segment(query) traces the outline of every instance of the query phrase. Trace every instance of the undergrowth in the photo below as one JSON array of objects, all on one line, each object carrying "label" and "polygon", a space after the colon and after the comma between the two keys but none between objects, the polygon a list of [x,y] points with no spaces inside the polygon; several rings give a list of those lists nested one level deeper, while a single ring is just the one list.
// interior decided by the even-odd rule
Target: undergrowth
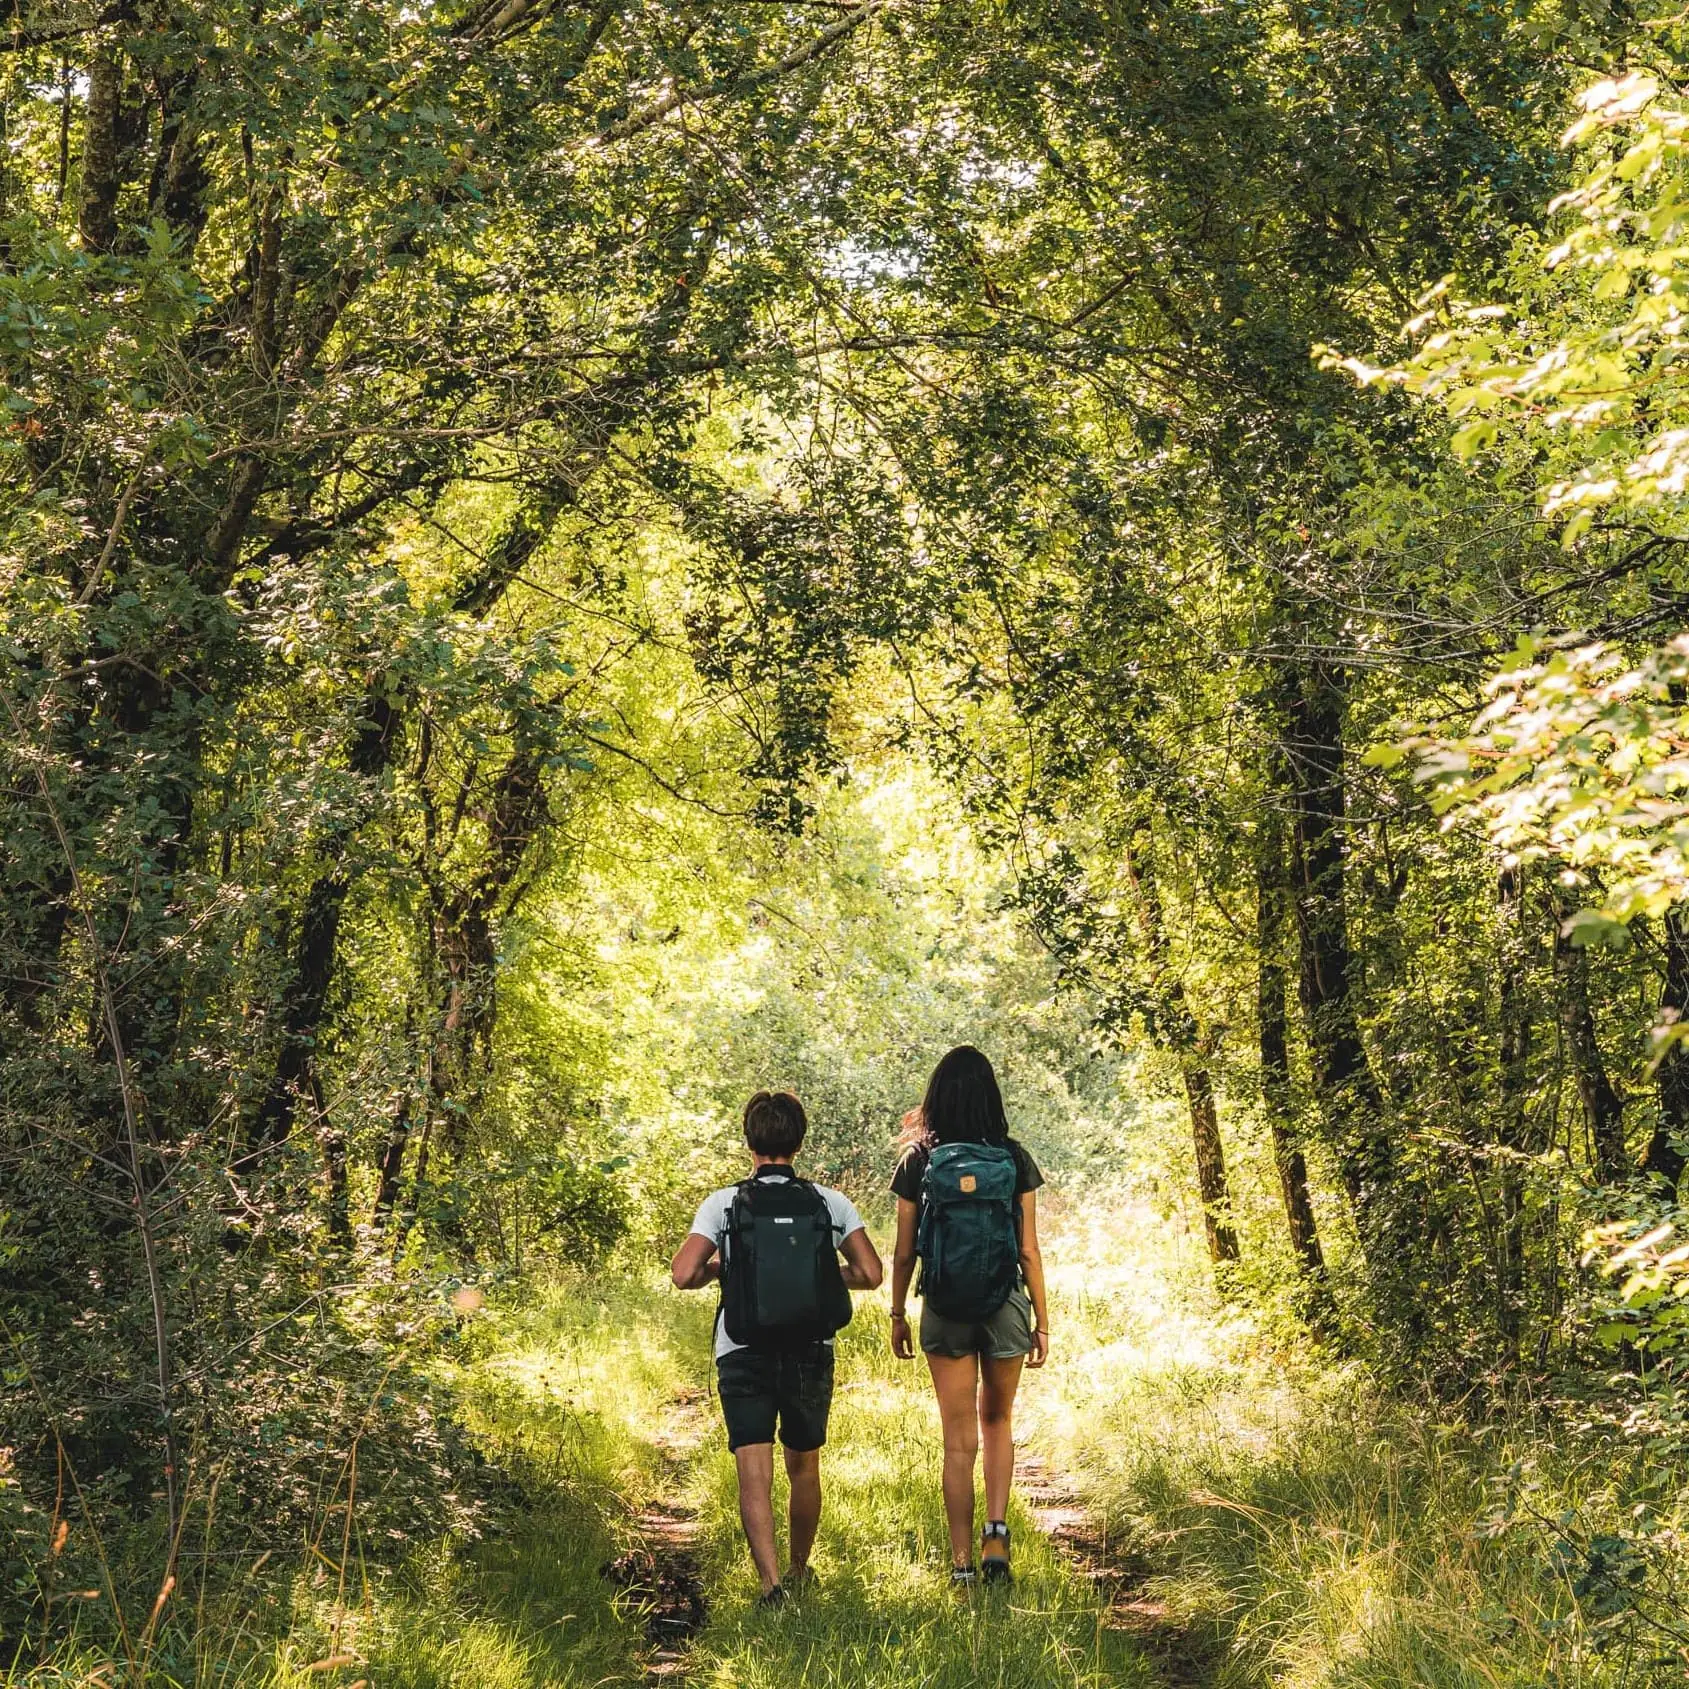
[{"label": "undergrowth", "polygon": [[1623,1689],[1684,1681],[1689,1638],[1675,1616],[1685,1563],[1677,1532],[1681,1476],[1664,1472],[1645,1444],[1619,1439],[1567,1403],[1540,1400],[1481,1415],[1406,1401],[1379,1390],[1363,1368],[1294,1354],[1264,1341],[1247,1318],[1197,1317],[1188,1302],[1147,1300],[1130,1289],[1143,1264],[1091,1238],[1069,1259],[1067,1343],[1071,1363],[1054,1375],[1059,1400],[1044,1404],[1040,1424],[1093,1499],[1117,1559],[1142,1573],[1144,1593],[1203,1643],[1217,1689],[1272,1684],[1277,1689],[1543,1689],[1544,1685]]},{"label": "undergrowth", "polygon": [[1165,1254],[1156,1217],[1127,1201],[1049,1223],[1056,1357],[1022,1386],[1022,1439],[1091,1498],[1101,1552],[1138,1608],[1131,1635],[1109,1622],[1106,1589],[1077,1571],[1013,1508],[1017,1581],[1012,1593],[958,1602],[947,1588],[936,1413],[924,1368],[891,1360],[880,1298],[865,1298],[841,1340],[816,1591],[778,1615],[759,1614],[707,1360],[712,1298],[679,1296],[641,1268],[567,1277],[477,1313],[437,1381],[481,1459],[494,1522],[478,1542],[450,1535],[392,1555],[330,1508],[289,1556],[185,1578],[152,1627],[131,1626],[127,1649],[100,1629],[97,1602],[44,1658],[17,1652],[4,1684],[108,1689],[576,1689],[641,1680],[642,1616],[600,1573],[635,1541],[637,1511],[658,1497],[695,1509],[709,1620],[692,1645],[687,1681],[720,1689],[964,1689],[1084,1689],[1165,1682],[1157,1658],[1197,1661],[1214,1688],[1353,1689],[1632,1689],[1684,1680],[1684,1639],[1676,1636],[1677,1488],[1639,1450],[1538,1408],[1480,1419],[1387,1398],[1358,1367],[1285,1359],[1247,1316],[1225,1313]]}]

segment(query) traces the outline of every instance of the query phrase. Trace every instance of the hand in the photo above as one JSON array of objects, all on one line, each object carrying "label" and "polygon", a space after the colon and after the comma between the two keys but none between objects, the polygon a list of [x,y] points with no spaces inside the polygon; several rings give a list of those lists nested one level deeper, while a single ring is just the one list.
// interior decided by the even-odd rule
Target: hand
[{"label": "hand", "polygon": [[891,1346],[895,1358],[906,1361],[914,1359],[914,1348],[911,1330],[906,1315],[893,1314],[891,1318]]},{"label": "hand", "polygon": [[1031,1368],[1040,1368],[1046,1363],[1049,1354],[1050,1336],[1047,1331],[1036,1330],[1033,1335],[1033,1346],[1028,1356],[1026,1364]]}]

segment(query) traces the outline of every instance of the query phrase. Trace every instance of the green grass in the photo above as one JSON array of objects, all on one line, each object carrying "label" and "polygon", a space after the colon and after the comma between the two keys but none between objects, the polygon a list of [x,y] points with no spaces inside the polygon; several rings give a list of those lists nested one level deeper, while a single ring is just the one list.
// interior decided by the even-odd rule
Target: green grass
[{"label": "green grass", "polygon": [[[865,1300],[841,1341],[816,1592],[778,1614],[754,1611],[755,1584],[738,1528],[733,1471],[713,1399],[676,1413],[674,1403],[708,1388],[711,1300],[626,1275],[554,1284],[517,1309],[490,1309],[450,1377],[465,1420],[507,1486],[500,1526],[482,1543],[437,1542],[388,1572],[350,1570],[344,1597],[326,1566],[232,1591],[195,1625],[185,1604],[156,1643],[143,1681],[167,1689],[505,1689],[577,1689],[641,1681],[642,1617],[619,1602],[598,1567],[635,1540],[637,1511],[660,1495],[696,1510],[710,1619],[692,1647],[690,1682],[718,1689],[1149,1688],[1162,1679],[1131,1638],[1105,1624],[1098,1594],[1012,1508],[1017,1584],[960,1601],[948,1590],[937,1417],[924,1365],[894,1363],[886,1348],[882,1298]],[[1573,1518],[1575,1536],[1626,1528],[1623,1458],[1586,1444],[1575,1454],[1537,1420],[1467,1424],[1388,1402],[1357,1372],[1271,1353],[1245,1317],[1224,1317],[1164,1259],[1154,1217],[1129,1204],[1090,1207],[1083,1231],[1050,1215],[1055,1360],[1022,1385],[1021,1438],[1090,1495],[1113,1557],[1160,1614],[1160,1633],[1218,1689],[1633,1689],[1685,1680],[1669,1640],[1624,1625],[1603,1634],[1577,1565],[1551,1560],[1551,1529],[1488,1529],[1504,1492],[1529,1484],[1535,1513]],[[122,1677],[95,1671],[111,1654],[89,1641],[4,1677],[5,1684],[116,1689]],[[668,1444],[680,1429],[696,1442],[679,1467]],[[1667,1534],[1660,1550],[1679,1570],[1684,1553]],[[337,1648],[346,1662],[311,1672]]]},{"label": "green grass", "polygon": [[[556,1286],[516,1313],[490,1318],[475,1340],[476,1356],[450,1374],[464,1419],[504,1481],[495,1527],[481,1543],[435,1541],[392,1568],[376,1564],[379,1543],[355,1546],[344,1585],[326,1560],[278,1578],[275,1568],[237,1582],[203,1606],[179,1601],[135,1670],[109,1639],[72,1637],[40,1665],[19,1662],[0,1678],[8,1689],[137,1689],[342,1689],[363,1679],[383,1689],[572,1689],[639,1681],[637,1618],[619,1610],[599,1568],[631,1541],[630,1517],[655,1487],[660,1461],[646,1434],[654,1411],[679,1387],[682,1374],[664,1317],[678,1312],[641,1287],[611,1284],[604,1303],[577,1285]],[[337,1553],[338,1515],[324,1541]]]},{"label": "green grass", "polygon": [[687,1383],[683,1357],[696,1335],[685,1313],[633,1283],[559,1284],[482,1335],[479,1357],[455,1375],[466,1418],[489,1454],[540,1506],[511,1508],[501,1539],[465,1553],[446,1546],[409,1566],[405,1580],[376,1610],[366,1633],[351,1637],[363,1660],[357,1668],[325,1680],[345,1684],[365,1672],[383,1689],[569,1689],[639,1681],[640,1619],[620,1607],[599,1568],[634,1542],[633,1515],[659,1491],[663,1464],[652,1437],[667,1404]]},{"label": "green grass", "polygon": [[[948,1554],[940,1494],[937,1416],[924,1366],[895,1363],[886,1348],[884,1315],[870,1302],[841,1340],[833,1424],[823,1468],[826,1496],[814,1594],[777,1615],[756,1612],[756,1587],[738,1525],[733,1467],[713,1399],[703,1403],[703,1439],[687,1466],[680,1496],[700,1517],[700,1554],[712,1617],[693,1647],[690,1680],[699,1684],[863,1689],[1000,1685],[1032,1689],[1148,1684],[1153,1680],[1126,1639],[1103,1626],[1098,1598],[1016,1514],[1017,1584],[1012,1592],[958,1600],[947,1587]],[[663,1465],[653,1448],[681,1394],[710,1388],[708,1296],[682,1298],[662,1288],[622,1285],[588,1307],[566,1286],[508,1331],[465,1380],[489,1442],[537,1463],[561,1440],[587,1452],[560,1473],[566,1483],[615,1468],[619,1499],[611,1508],[611,1536],[657,1488]],[[468,1686],[473,1678],[423,1675],[403,1658],[385,1655],[377,1683]],[[496,1678],[500,1686],[580,1682],[536,1660],[532,1675]],[[531,1551],[548,1554],[543,1536],[536,1535]]]},{"label": "green grass", "polygon": [[1104,1626],[1098,1598],[1015,1513],[1017,1581],[1014,1591],[958,1600],[948,1588],[936,1409],[924,1367],[891,1360],[879,1307],[866,1305],[842,1340],[815,1593],[777,1615],[754,1610],[755,1583],[738,1525],[733,1467],[713,1398],[688,1411],[703,1438],[678,1475],[659,1445],[676,1423],[675,1402],[710,1387],[710,1297],[684,1298],[652,1283],[557,1284],[522,1311],[489,1321],[475,1356],[453,1378],[478,1440],[538,1503],[496,1541],[468,1549],[443,1543],[372,1586],[339,1628],[342,1668],[304,1670],[332,1654],[333,1580],[299,1580],[286,1641],[259,1649],[231,1676],[183,1674],[198,1689],[220,1682],[251,1689],[341,1689],[363,1677],[380,1689],[569,1689],[639,1681],[640,1614],[619,1607],[597,1567],[634,1541],[634,1514],[664,1492],[696,1509],[710,1621],[694,1643],[690,1682],[740,1689],[1014,1686],[1019,1689],[1087,1689],[1154,1682],[1128,1640]]},{"label": "green grass", "polygon": [[[1587,1563],[1557,1557],[1553,1548],[1627,1530],[1633,1450],[1565,1438],[1561,1425],[1525,1412],[1474,1422],[1387,1399],[1359,1369],[1269,1350],[1244,1319],[1224,1320],[1163,1297],[1165,1281],[1117,1236],[1145,1234],[1143,1217],[1116,1216],[1117,1240],[1080,1238],[1063,1267],[1069,1359],[1039,1409],[1043,1436],[1092,1498],[1123,1561],[1145,1569],[1144,1590],[1211,1661],[1214,1689],[1271,1684],[1276,1689],[1622,1689],[1686,1681],[1685,1655],[1647,1623],[1601,1625],[1600,1593],[1579,1581]],[[1507,1529],[1496,1527],[1508,1495],[1526,1498]],[[1669,1532],[1658,1539],[1681,1576],[1683,1556]]]},{"label": "green grass", "polygon": [[[706,1578],[716,1602],[714,1619],[695,1645],[694,1682],[747,1689],[802,1684],[819,1689],[901,1689],[914,1683],[940,1689],[979,1685],[1048,1689],[1149,1683],[1154,1680],[1127,1639],[1104,1626],[1097,1596],[1012,1509],[1017,1580],[1011,1592],[982,1592],[961,1601],[948,1588],[949,1553],[939,1489],[940,1457],[937,1416],[925,1367],[891,1360],[878,1307],[868,1306],[839,1344],[839,1386],[823,1469],[826,1490],[814,1596],[773,1618],[750,1609],[755,1587],[739,1534],[732,1466],[719,1436],[699,1464],[696,1496],[705,1526]],[[1029,1374],[1028,1395],[1043,1381]]]}]

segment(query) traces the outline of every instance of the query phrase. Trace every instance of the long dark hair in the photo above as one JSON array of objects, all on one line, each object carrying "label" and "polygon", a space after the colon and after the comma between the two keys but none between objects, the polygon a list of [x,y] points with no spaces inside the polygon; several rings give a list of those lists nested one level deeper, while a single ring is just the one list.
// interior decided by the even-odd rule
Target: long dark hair
[{"label": "long dark hair", "polygon": [[904,1117],[900,1145],[904,1148],[954,1142],[1003,1143],[1009,1131],[999,1086],[989,1059],[975,1047],[966,1044],[950,1050],[934,1068],[921,1106]]}]

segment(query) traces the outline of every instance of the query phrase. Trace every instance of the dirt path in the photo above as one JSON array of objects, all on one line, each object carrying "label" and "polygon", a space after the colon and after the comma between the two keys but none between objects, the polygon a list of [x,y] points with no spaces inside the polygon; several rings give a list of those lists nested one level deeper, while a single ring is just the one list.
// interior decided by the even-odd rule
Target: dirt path
[{"label": "dirt path", "polygon": [[[700,1529],[695,1511],[683,1500],[691,1465],[707,1435],[710,1423],[702,1391],[675,1396],[653,1443],[663,1460],[655,1495],[634,1517],[637,1544],[602,1569],[619,1587],[618,1604],[645,1624],[644,1681],[649,1685],[683,1685],[690,1669],[692,1642],[708,1617],[697,1552]],[[1034,1526],[1051,1541],[1073,1572],[1096,1590],[1105,1608],[1105,1624],[1133,1639],[1167,1689],[1206,1689],[1215,1680],[1213,1644],[1191,1630],[1146,1589],[1152,1569],[1130,1541],[1110,1538],[1106,1525],[1070,1478],[1039,1453],[1022,1453],[1016,1463],[1016,1490]]]},{"label": "dirt path", "polygon": [[692,1640],[708,1618],[696,1551],[699,1527],[694,1509],[676,1498],[683,1493],[689,1468],[709,1426],[702,1391],[676,1396],[653,1443],[664,1462],[656,1496],[634,1518],[638,1544],[602,1569],[620,1588],[619,1603],[644,1620],[646,1643],[643,1653],[645,1681],[651,1685],[685,1682]]},{"label": "dirt path", "polygon": [[1132,1637],[1169,1689],[1204,1689],[1213,1682],[1216,1662],[1212,1645],[1181,1622],[1164,1603],[1145,1592],[1151,1569],[1129,1541],[1111,1540],[1106,1525],[1065,1473],[1052,1467],[1043,1455],[1028,1452],[1017,1457],[1015,1487],[1035,1527],[1053,1543],[1073,1571],[1095,1588],[1106,1606],[1105,1624]]}]

